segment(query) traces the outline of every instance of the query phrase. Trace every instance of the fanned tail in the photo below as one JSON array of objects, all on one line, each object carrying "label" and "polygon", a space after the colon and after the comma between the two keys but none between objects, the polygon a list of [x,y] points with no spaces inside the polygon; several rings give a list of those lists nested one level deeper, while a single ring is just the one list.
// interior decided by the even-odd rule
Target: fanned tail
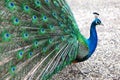
[{"label": "fanned tail", "polygon": [[77,36],[75,32],[75,30],[79,30],[76,27],[76,23],[73,17],[72,13],[65,0],[0,0],[0,52],[0,79],[3,80],[31,80],[45,80],[49,78],[54,74],[61,70],[67,65],[71,63],[76,57],[78,53],[78,43]]}]

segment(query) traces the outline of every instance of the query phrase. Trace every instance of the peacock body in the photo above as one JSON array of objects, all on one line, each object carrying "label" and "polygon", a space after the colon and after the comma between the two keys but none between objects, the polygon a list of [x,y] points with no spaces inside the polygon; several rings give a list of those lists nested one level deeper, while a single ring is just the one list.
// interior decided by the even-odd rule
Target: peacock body
[{"label": "peacock body", "polygon": [[72,13],[70,9],[65,0],[0,0],[0,80],[45,80],[49,79],[52,75],[58,73],[58,71],[62,70],[65,66],[70,64],[74,61],[79,61],[77,62],[83,61],[87,59],[91,56],[95,49],[97,45],[97,40],[96,25],[101,24],[101,22],[97,17],[92,23],[90,33],[90,38],[86,39],[80,32],[77,25]]}]

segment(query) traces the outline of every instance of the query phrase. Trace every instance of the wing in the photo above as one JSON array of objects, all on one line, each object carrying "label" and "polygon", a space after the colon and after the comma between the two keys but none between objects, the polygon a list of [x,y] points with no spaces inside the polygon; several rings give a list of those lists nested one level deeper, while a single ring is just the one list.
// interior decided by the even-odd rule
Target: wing
[{"label": "wing", "polygon": [[64,0],[0,0],[0,52],[0,79],[5,80],[45,80],[51,77],[51,76],[59,71],[72,62],[76,57],[78,53],[78,45],[81,43],[78,44],[78,40],[77,36],[78,28],[74,19],[71,11],[67,4]]}]

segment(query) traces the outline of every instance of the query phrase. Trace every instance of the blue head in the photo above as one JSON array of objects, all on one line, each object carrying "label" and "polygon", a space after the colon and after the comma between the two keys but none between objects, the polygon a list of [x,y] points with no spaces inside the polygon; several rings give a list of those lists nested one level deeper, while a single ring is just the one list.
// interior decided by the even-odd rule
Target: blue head
[{"label": "blue head", "polygon": [[94,19],[93,24],[94,26],[99,25],[103,25],[100,19],[99,18],[95,18],[95,21]]},{"label": "blue head", "polygon": [[95,25],[96,24],[97,25],[101,25],[101,20],[97,18],[94,20]]},{"label": "blue head", "polygon": [[95,26],[98,25],[103,25],[100,19],[98,18],[99,14],[95,12],[93,13],[95,16],[95,21],[94,19],[93,23]]}]

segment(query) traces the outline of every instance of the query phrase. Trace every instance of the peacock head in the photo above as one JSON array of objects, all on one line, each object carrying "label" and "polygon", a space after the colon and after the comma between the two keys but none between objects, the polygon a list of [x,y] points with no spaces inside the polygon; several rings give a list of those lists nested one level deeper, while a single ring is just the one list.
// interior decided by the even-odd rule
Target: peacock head
[{"label": "peacock head", "polygon": [[92,22],[96,25],[103,25],[100,19],[98,18],[99,14],[100,13],[95,12],[93,13],[95,16],[95,20]]},{"label": "peacock head", "polygon": [[100,19],[96,18],[94,21],[95,24],[97,25],[101,25],[102,24]]}]

